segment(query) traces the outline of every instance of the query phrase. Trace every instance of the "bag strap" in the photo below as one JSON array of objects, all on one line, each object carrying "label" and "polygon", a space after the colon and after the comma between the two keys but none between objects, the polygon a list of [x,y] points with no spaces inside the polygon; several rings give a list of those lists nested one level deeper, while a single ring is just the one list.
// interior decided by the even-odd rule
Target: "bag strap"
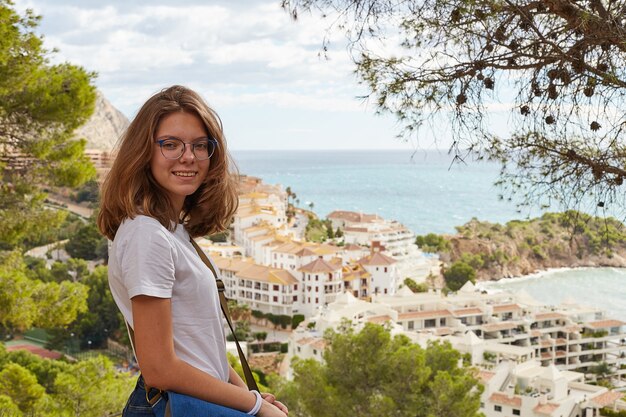
[{"label": "bag strap", "polygon": [[[191,242],[201,259],[213,273],[217,285],[221,309],[225,317],[235,341],[243,371],[246,384],[250,390],[260,391],[238,340],[230,317],[228,306],[228,301],[225,295],[225,286],[215,268],[206,255],[193,239],[189,238]],[[146,398],[151,406],[161,397],[162,393],[160,390],[155,390],[150,387],[146,386]],[[126,320],[125,322],[131,343],[131,347],[136,358],[134,330]],[[158,392],[152,395],[153,390]]]},{"label": "bag strap", "polygon": [[245,380],[249,390],[259,391],[259,389],[237,337],[231,320],[228,305],[228,301],[225,295],[225,286],[214,266],[206,255],[194,240],[191,237],[190,240],[195,249],[202,260],[212,272],[215,278],[218,290],[221,308],[234,338],[244,374]]}]

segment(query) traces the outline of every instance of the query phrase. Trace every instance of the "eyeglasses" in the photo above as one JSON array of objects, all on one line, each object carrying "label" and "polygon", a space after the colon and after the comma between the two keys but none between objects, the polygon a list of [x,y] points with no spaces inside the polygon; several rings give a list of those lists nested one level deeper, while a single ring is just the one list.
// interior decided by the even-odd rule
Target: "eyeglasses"
[{"label": "eyeglasses", "polygon": [[190,145],[194,157],[198,160],[208,160],[213,155],[218,143],[216,139],[212,138],[203,138],[194,140],[194,142],[190,143],[185,142],[178,138],[174,137],[165,137],[156,140],[160,147],[162,155],[167,159],[179,159],[184,153],[186,149],[186,145]]}]

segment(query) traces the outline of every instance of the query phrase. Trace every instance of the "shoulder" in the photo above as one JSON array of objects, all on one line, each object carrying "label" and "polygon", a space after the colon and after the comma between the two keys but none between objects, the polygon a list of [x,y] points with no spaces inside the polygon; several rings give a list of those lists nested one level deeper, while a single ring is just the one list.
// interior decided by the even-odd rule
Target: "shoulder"
[{"label": "shoulder", "polygon": [[136,244],[146,248],[154,245],[159,246],[171,247],[173,244],[173,234],[157,220],[151,217],[142,215],[139,215],[131,219],[125,219],[118,229],[113,243],[122,246]]},{"label": "shoulder", "polygon": [[120,226],[116,235],[116,239],[120,235],[135,235],[136,233],[147,234],[161,234],[169,232],[159,221],[151,217],[143,215],[139,215],[131,219],[131,218],[125,219]]}]

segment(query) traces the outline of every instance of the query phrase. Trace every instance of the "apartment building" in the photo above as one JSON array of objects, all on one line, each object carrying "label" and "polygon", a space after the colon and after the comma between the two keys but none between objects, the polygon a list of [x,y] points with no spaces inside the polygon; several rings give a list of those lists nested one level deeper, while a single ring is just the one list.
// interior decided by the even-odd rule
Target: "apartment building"
[{"label": "apartment building", "polygon": [[212,257],[220,270],[225,286],[225,293],[228,298],[248,305],[251,309],[279,315],[291,315],[295,314],[294,307],[299,307],[301,287],[298,280],[289,272],[283,269],[268,267],[254,263],[251,259],[233,258],[228,258],[217,256]]},{"label": "apartment building", "polygon": [[479,378],[485,387],[484,391],[481,396],[481,411],[487,417],[521,416],[526,417],[544,417],[548,416],[563,417],[590,417],[600,415],[599,410],[607,406],[613,409],[626,409],[626,403],[620,399],[623,394],[600,386],[585,384],[584,379],[584,374],[576,372],[559,370],[553,365],[542,365],[537,361],[528,361],[520,364],[506,361],[499,364],[495,369],[480,371]]},{"label": "apartment building", "polygon": [[[424,345],[430,340],[448,340],[455,348],[470,355],[473,364],[492,367],[505,360],[521,363],[535,359],[543,366],[553,365],[564,371],[577,371],[590,373],[598,363],[607,363],[613,376],[622,378],[626,370],[626,340],[626,323],[608,318],[600,311],[571,305],[555,307],[540,306],[535,303],[526,304],[529,296],[508,293],[484,294],[473,290],[469,284],[462,292],[446,297],[438,293],[413,293],[405,287],[392,295],[379,293],[372,296],[370,306],[381,305],[397,313],[387,315],[394,328],[408,335],[416,342]],[[310,320],[316,323],[324,321],[327,314],[336,317],[351,313],[340,311],[344,306],[329,305]]]}]

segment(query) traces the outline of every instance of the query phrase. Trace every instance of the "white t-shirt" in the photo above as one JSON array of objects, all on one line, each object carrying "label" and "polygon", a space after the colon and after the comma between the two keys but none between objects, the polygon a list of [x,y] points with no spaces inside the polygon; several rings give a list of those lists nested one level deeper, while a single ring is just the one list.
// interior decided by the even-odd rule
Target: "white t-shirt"
[{"label": "white t-shirt", "polygon": [[131,305],[131,298],[140,295],[171,299],[174,349],[179,358],[221,380],[228,381],[229,374],[222,315],[215,278],[211,271],[203,262],[190,242],[189,235],[182,225],[178,225],[173,233],[169,231],[153,218],[140,215],[133,219],[126,219],[120,226],[110,249],[108,271],[109,283],[115,302],[130,326],[134,328]]}]

